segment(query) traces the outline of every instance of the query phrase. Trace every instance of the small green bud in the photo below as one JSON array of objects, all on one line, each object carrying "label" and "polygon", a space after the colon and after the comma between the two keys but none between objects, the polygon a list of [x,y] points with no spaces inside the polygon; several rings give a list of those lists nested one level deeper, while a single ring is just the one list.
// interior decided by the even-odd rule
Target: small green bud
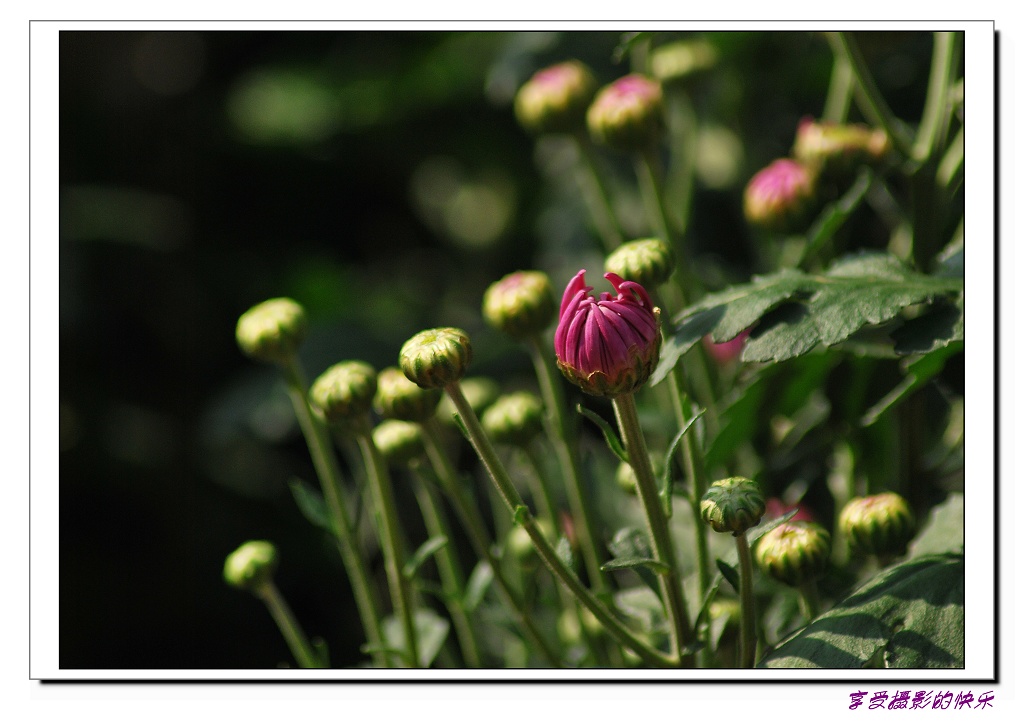
[{"label": "small green bud", "polygon": [[[623,491],[633,494],[637,494],[637,479],[636,474],[632,466],[628,462],[622,461],[616,469],[615,480],[618,485]],[[665,460],[664,455],[656,451],[652,451],[649,453],[652,469],[656,478],[660,478],[664,472],[665,464]]]},{"label": "small green bud", "polygon": [[664,84],[688,80],[714,67],[718,59],[718,52],[712,44],[702,38],[694,40],[682,40],[659,46],[651,51],[650,61],[652,74]]},{"label": "small green bud", "polygon": [[838,526],[846,537],[854,553],[865,555],[900,555],[905,552],[907,544],[913,536],[916,528],[915,518],[904,498],[895,493],[889,492],[866,497],[854,498],[846,504],[839,516]]},{"label": "small green bud", "polygon": [[613,273],[629,281],[634,281],[647,288],[652,289],[668,280],[675,267],[675,260],[671,249],[660,239],[652,238],[631,241],[622,245],[608,256],[605,261],[605,271]]},{"label": "small green bud", "polygon": [[819,170],[823,174],[836,179],[851,175],[860,165],[876,165],[888,155],[892,147],[890,138],[883,129],[873,129],[861,124],[840,124],[825,122],[818,123],[807,117],[799,123],[792,154],[796,159]]},{"label": "small green bud", "polygon": [[730,532],[734,535],[739,535],[759,523],[765,511],[765,501],[758,485],[755,481],[741,477],[734,477],[714,482],[702,498],[700,505],[701,517],[718,533]]},{"label": "small green bud", "polygon": [[483,303],[483,315],[490,325],[516,339],[526,338],[539,333],[549,326],[555,317],[555,302],[550,281],[547,275],[539,271],[519,271],[508,275],[491,285],[485,293]]},{"label": "small green bud", "polygon": [[749,223],[775,232],[792,232],[803,228],[815,206],[817,178],[811,168],[797,161],[788,158],[775,161],[752,177],[744,191],[744,214]]},{"label": "small green bud", "polygon": [[240,546],[226,558],[223,573],[224,578],[227,583],[241,589],[257,592],[271,579],[276,569],[278,560],[275,546],[271,542],[259,540],[246,542]]},{"label": "small green bud", "polygon": [[655,81],[640,74],[631,74],[617,80],[600,91],[587,112],[587,123],[591,136],[596,143],[627,152],[637,152],[649,150],[655,146],[665,127],[662,87]]},{"label": "small green bud", "polygon": [[483,414],[480,421],[486,433],[496,442],[510,445],[523,447],[543,431],[544,415],[544,406],[540,398],[530,392],[517,392],[499,397]]},{"label": "small green bud", "polygon": [[805,521],[790,521],[781,524],[764,535],[758,542],[755,556],[757,564],[765,574],[792,586],[797,586],[818,576],[825,570],[831,553],[831,536],[825,529],[816,523]]},{"label": "small green bud", "polygon": [[275,298],[256,305],[241,315],[236,326],[236,339],[240,348],[245,355],[260,361],[284,364],[297,350],[307,335],[307,322],[304,310],[298,303],[288,298]]},{"label": "small green bud", "polygon": [[[529,564],[535,563],[538,559],[531,538],[523,525],[515,525],[509,533],[507,542],[509,551],[520,563]],[[534,521],[542,536],[551,541],[554,537],[553,528],[546,519],[535,518]]]},{"label": "small green bud", "polygon": [[425,451],[422,429],[418,424],[404,421],[391,419],[384,421],[374,428],[372,435],[374,443],[387,462],[396,465],[403,465],[423,455]]},{"label": "small green bud", "polygon": [[370,364],[359,361],[346,361],[330,367],[314,381],[310,389],[309,398],[312,405],[330,423],[358,421],[368,414],[377,388],[377,374]]},{"label": "small green bud", "polygon": [[517,119],[524,128],[533,133],[573,133],[585,127],[586,111],[597,89],[597,83],[589,68],[579,61],[571,60],[538,71],[524,84],[515,97],[514,108]]},{"label": "small green bud", "polygon": [[374,408],[384,419],[394,419],[416,423],[421,423],[434,416],[442,395],[441,389],[424,389],[409,380],[400,368],[394,367],[382,369],[377,377],[377,389],[373,403]]},{"label": "small green bud", "polygon": [[408,379],[425,389],[442,388],[461,379],[464,375],[472,358],[472,349],[468,335],[459,328],[445,327],[421,331],[405,342],[400,352],[399,364]]}]

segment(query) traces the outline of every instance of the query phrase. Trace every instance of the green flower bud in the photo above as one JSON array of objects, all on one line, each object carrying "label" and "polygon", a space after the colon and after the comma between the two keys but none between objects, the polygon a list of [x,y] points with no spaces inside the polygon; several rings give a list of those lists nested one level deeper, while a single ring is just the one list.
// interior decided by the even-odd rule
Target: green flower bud
[{"label": "green flower bud", "polygon": [[515,96],[514,108],[517,119],[524,128],[533,133],[573,133],[585,127],[586,111],[597,89],[597,83],[591,71],[580,61],[572,60],[537,71]]},{"label": "green flower bud", "polygon": [[765,511],[765,500],[756,481],[740,477],[733,477],[714,482],[702,498],[700,505],[701,517],[718,533],[730,532],[734,535],[739,535],[759,523]]},{"label": "green flower bud", "polygon": [[744,194],[744,214],[750,224],[778,232],[789,232],[800,230],[808,220],[816,204],[816,175],[808,166],[790,159],[779,159],[754,175],[746,186]]},{"label": "green flower bud", "polygon": [[530,392],[518,392],[499,397],[483,414],[480,421],[486,433],[496,442],[516,446],[525,447],[535,437],[543,431],[544,415],[544,406],[540,398]]},{"label": "green flower bud", "polygon": [[313,382],[309,394],[311,404],[330,423],[358,421],[368,414],[377,388],[377,374],[369,364],[359,361],[346,361],[330,367]]},{"label": "green flower bud", "polygon": [[758,565],[765,574],[792,586],[797,586],[818,576],[825,570],[831,553],[831,536],[825,529],[816,523],[805,521],[790,521],[781,524],[764,535],[759,541],[756,549],[755,558]]},{"label": "green flower bud", "polygon": [[711,69],[717,64],[718,52],[712,44],[703,39],[677,41],[660,46],[651,51],[650,60],[652,74],[664,84],[688,80]]},{"label": "green flower bud", "polygon": [[916,527],[915,518],[906,501],[899,494],[889,492],[871,496],[855,498],[848,502],[841,512],[838,521],[839,527],[848,540],[851,549],[854,553],[866,555],[900,555],[905,552],[907,544],[914,534]]},{"label": "green flower bud", "polygon": [[[622,461],[616,469],[615,480],[618,485],[623,491],[633,494],[637,493],[637,478],[633,468],[628,462]],[[663,473],[665,465],[665,460],[664,455],[656,451],[651,451],[649,455],[652,467],[655,477],[660,478]]]},{"label": "green flower bud", "polygon": [[275,546],[269,541],[248,541],[240,546],[226,558],[223,573],[224,578],[227,583],[241,589],[257,592],[271,579],[276,569],[278,560]]},{"label": "green flower bud", "polygon": [[860,124],[840,124],[825,122],[818,123],[807,117],[799,123],[793,150],[794,157],[809,166],[817,168],[822,174],[836,179],[851,175],[860,165],[876,165],[888,155],[892,147],[890,138],[883,129],[872,129]]},{"label": "green flower bud", "polygon": [[442,388],[461,379],[465,373],[472,358],[472,350],[468,334],[457,328],[446,327],[421,331],[407,341],[400,350],[399,364],[408,379],[423,388]]},{"label": "green flower bud", "polygon": [[[465,377],[460,383],[463,394],[470,406],[477,415],[481,416],[488,407],[495,402],[500,393],[500,387],[498,383],[489,377],[474,377]],[[456,410],[449,396],[444,395],[438,408],[437,416],[444,423],[454,425],[454,416]]]},{"label": "green flower bud", "polygon": [[[516,525],[509,533],[507,542],[509,552],[521,563],[531,565],[539,560],[536,555],[536,550],[524,526]],[[551,524],[545,519],[537,518],[533,520],[541,534],[550,541],[555,537]]]},{"label": "green flower bud", "polygon": [[416,423],[421,423],[434,416],[442,395],[441,389],[424,389],[409,380],[400,368],[394,367],[382,369],[377,377],[377,389],[373,403],[374,408],[384,419],[394,419]]},{"label": "green flower bud", "polygon": [[373,440],[378,449],[387,462],[396,465],[403,465],[423,455],[425,451],[422,429],[419,425],[415,423],[392,419],[384,421],[374,428],[372,435]]},{"label": "green flower bud", "polygon": [[605,271],[616,274],[626,280],[636,282],[645,287],[652,289],[668,280],[675,267],[675,260],[671,249],[660,239],[652,238],[631,241],[622,245],[608,256],[605,261]]},{"label": "green flower bud", "polygon": [[596,143],[627,152],[645,151],[654,147],[661,136],[665,125],[662,89],[656,81],[638,74],[631,74],[615,81],[601,90],[587,112],[587,123],[591,136]]},{"label": "green flower bud", "polygon": [[547,275],[538,271],[520,271],[508,275],[491,285],[485,293],[483,303],[483,315],[490,325],[516,339],[526,338],[541,332],[551,323],[555,316],[555,302],[550,281]]},{"label": "green flower bud", "polygon": [[260,361],[284,364],[297,350],[307,335],[307,320],[302,306],[287,297],[268,300],[253,307],[241,315],[236,326],[236,339],[240,348],[245,355]]}]

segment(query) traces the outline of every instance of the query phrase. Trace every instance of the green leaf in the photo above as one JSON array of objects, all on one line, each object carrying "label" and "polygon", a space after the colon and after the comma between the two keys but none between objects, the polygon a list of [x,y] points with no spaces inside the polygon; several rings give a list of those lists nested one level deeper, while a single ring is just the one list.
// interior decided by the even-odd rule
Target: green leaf
[{"label": "green leaf", "polygon": [[[414,621],[419,659],[419,665],[423,668],[429,668],[440,651],[449,633],[450,623],[430,609],[420,608],[415,610]],[[404,625],[398,617],[391,615],[383,620],[382,627],[386,643],[385,651],[407,657]]]},{"label": "green leaf", "polygon": [[665,623],[665,613],[660,597],[657,592],[645,586],[637,586],[614,593],[614,604],[623,614],[637,620],[645,631],[651,631],[659,628]]},{"label": "green leaf", "polygon": [[965,629],[964,622],[965,568],[963,555],[946,554],[923,556],[886,569],[870,580],[851,596],[820,616],[760,662],[759,667],[776,668],[860,668],[868,666],[890,668],[964,668]]},{"label": "green leaf", "polygon": [[675,332],[665,341],[661,360],[652,377],[655,381],[664,378],[681,356],[707,333],[717,344],[731,339],[747,328],[755,326],[744,346],[742,360],[749,362],[780,361],[802,355],[818,345],[833,346],[848,339],[852,334],[867,325],[877,325],[892,319],[909,306],[944,296],[952,296],[963,292],[963,279],[929,276],[913,271],[895,256],[872,251],[839,258],[824,274],[809,274],[787,268],[771,275],[755,277],[752,282],[709,295],[677,316]]},{"label": "green leaf", "polygon": [[716,557],[715,562],[724,579],[730,584],[738,594],[740,591],[740,581],[739,574],[734,567],[717,558]]},{"label": "green leaf", "polygon": [[870,170],[865,168],[860,173],[845,194],[835,202],[828,205],[820,212],[814,224],[809,231],[806,244],[798,265],[803,265],[806,260],[828,242],[860,205],[872,183],[872,174]]},{"label": "green leaf", "polygon": [[412,555],[406,563],[402,572],[407,579],[412,579],[422,564],[434,554],[448,544],[448,538],[444,536],[435,536],[424,542]]},{"label": "green leaf", "polygon": [[611,427],[602,417],[579,404],[577,406],[577,412],[592,421],[602,432],[605,438],[607,444],[614,454],[623,462],[628,463],[629,461],[627,453],[616,433]]},{"label": "green leaf", "polygon": [[962,341],[957,343],[941,347],[932,352],[918,358],[907,364],[905,378],[891,391],[869,409],[861,418],[861,424],[866,427],[874,424],[883,413],[895,406],[924,385],[936,375],[942,371],[948,358],[963,351],[964,345]]},{"label": "green leaf", "polygon": [[571,544],[567,536],[563,534],[559,538],[555,547],[556,554],[563,565],[574,573],[577,572],[576,564]]},{"label": "green leaf", "polygon": [[902,355],[928,353],[956,342],[964,340],[964,297],[962,292],[952,303],[944,299],[940,299],[930,305],[929,309],[921,315],[906,322],[892,333],[895,353]]},{"label": "green leaf", "polygon": [[674,437],[666,451],[664,469],[662,473],[661,486],[659,490],[659,497],[661,498],[666,517],[671,518],[672,514],[672,466],[671,459],[675,453],[678,445],[689,430],[705,413],[707,409],[702,408],[691,418],[687,422]]},{"label": "green leaf", "polygon": [[487,590],[494,578],[494,570],[488,561],[482,560],[476,564],[467,582],[463,603],[463,607],[467,613],[474,611],[482,601]]},{"label": "green leaf", "polygon": [[300,511],[307,520],[314,525],[334,535],[334,531],[327,506],[321,495],[307,484],[296,478],[291,478],[289,482],[289,487],[297,505]]},{"label": "green leaf", "polygon": [[952,493],[944,502],[931,510],[928,518],[922,526],[921,530],[908,548],[908,557],[913,558],[923,555],[962,552],[964,545],[964,497],[962,493]]},{"label": "green leaf", "polygon": [[627,527],[617,531],[608,547],[614,558],[604,565],[601,569],[628,568],[632,569],[649,588],[657,594],[658,590],[658,582],[649,564],[651,562],[655,563],[649,541],[645,532],[637,528]]}]

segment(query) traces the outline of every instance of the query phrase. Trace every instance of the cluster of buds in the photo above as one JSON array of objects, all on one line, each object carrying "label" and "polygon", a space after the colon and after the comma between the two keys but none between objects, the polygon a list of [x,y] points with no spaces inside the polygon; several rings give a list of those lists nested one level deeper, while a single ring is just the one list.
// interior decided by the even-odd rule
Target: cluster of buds
[{"label": "cluster of buds", "polygon": [[840,179],[848,176],[862,165],[876,166],[890,153],[892,145],[889,137],[883,129],[873,129],[861,124],[841,124],[825,122],[817,122],[810,118],[803,118],[798,127],[793,148],[793,157],[809,166],[817,169],[822,175]]},{"label": "cluster of buds", "polygon": [[594,289],[585,283],[585,271],[581,270],[569,283],[563,295],[554,342],[557,365],[566,378],[589,394],[611,398],[635,391],[647,381],[658,361],[661,343],[660,312],[653,304],[646,290],[638,283],[624,280],[613,273],[606,273],[605,277],[618,294],[614,296],[605,291],[598,299],[589,294]]},{"label": "cluster of buds", "polygon": [[848,541],[851,551],[856,554],[886,556],[903,554],[916,529],[915,517],[903,497],[895,493],[887,492],[871,496],[855,498],[848,502],[840,513],[838,521],[839,528]]},{"label": "cluster of buds", "polygon": [[798,586],[819,576],[826,568],[831,552],[831,536],[824,528],[814,522],[790,520],[779,525],[767,533],[759,540],[755,556],[758,566],[765,574],[791,586]]}]

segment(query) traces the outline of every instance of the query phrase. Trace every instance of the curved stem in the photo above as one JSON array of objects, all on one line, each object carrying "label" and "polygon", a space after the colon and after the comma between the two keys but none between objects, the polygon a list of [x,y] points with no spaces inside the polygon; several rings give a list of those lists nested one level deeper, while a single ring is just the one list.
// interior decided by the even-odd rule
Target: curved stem
[{"label": "curved stem", "polygon": [[634,636],[605,606],[593,593],[582,584],[577,576],[561,562],[556,552],[540,531],[528,507],[524,504],[491,444],[474,412],[462,392],[457,381],[445,387],[464,424],[472,444],[509,510],[526,531],[543,562],[556,577],[563,582],[576,597],[607,629],[613,637],[638,655],[645,662],[656,667],[671,668],[680,666],[678,657],[667,657]]},{"label": "curved stem", "polygon": [[567,498],[574,519],[575,529],[589,582],[599,595],[604,595],[609,587],[600,568],[603,555],[599,549],[594,528],[592,508],[579,470],[577,454],[570,444],[571,437],[562,387],[542,349],[540,336],[535,335],[527,341],[541,393],[546,409],[545,424],[556,454],[566,488]]},{"label": "curved stem", "polygon": [[803,583],[799,587],[800,608],[808,622],[813,620],[820,614],[820,595],[819,595],[816,581],[812,579]]},{"label": "curved stem", "polygon": [[822,120],[826,122],[841,123],[847,119],[854,86],[854,78],[852,70],[845,56],[838,54],[834,54],[834,62],[828,92],[822,114]]},{"label": "curved stem", "polygon": [[527,637],[553,667],[562,667],[558,657],[537,629],[531,617],[502,570],[500,560],[492,549],[492,543],[477,511],[467,498],[458,480],[458,476],[438,438],[436,420],[431,420],[423,425],[425,446],[430,461],[467,534],[477,556],[488,563],[493,573],[502,600],[516,618]]},{"label": "curved stem", "polygon": [[308,390],[303,371],[297,357],[293,356],[283,368],[294,410],[307,443],[329,512],[337,546],[347,573],[360,618],[375,664],[380,667],[390,666],[389,657],[384,653],[380,622],[379,603],[373,591],[369,573],[359,550],[360,546],[352,524],[342,505],[341,496],[341,477],[326,428],[313,413],[308,402]]},{"label": "curved stem", "polygon": [[662,597],[669,623],[673,652],[676,659],[681,658],[694,639],[682,591],[682,586],[666,516],[661,504],[655,479],[638,417],[633,394],[629,393],[611,399],[630,462],[637,480],[637,489],[643,505],[655,560],[665,565],[667,569],[657,574]]},{"label": "curved stem", "polygon": [[367,470],[377,512],[380,516],[381,544],[393,609],[404,628],[406,660],[411,667],[418,668],[420,664],[410,581],[402,571],[403,558],[398,519],[390,478],[382,458],[372,439],[368,419],[357,432],[356,437]]},{"label": "curved stem", "polygon": [[285,639],[287,644],[301,668],[322,668],[316,657],[306,637],[289,606],[272,580],[268,580],[256,591],[256,595],[263,600]]},{"label": "curved stem", "polygon": [[755,629],[756,611],[753,590],[753,578],[751,550],[745,534],[741,533],[735,536],[740,568],[741,624],[740,649],[740,664],[742,668],[754,668],[756,656],[756,638]]},{"label": "curved stem", "polygon": [[949,90],[952,79],[953,65],[956,57],[957,33],[951,32],[937,32],[933,34],[934,44],[928,88],[924,109],[913,148],[913,157],[916,161],[923,162],[927,161],[937,148],[943,144],[945,131],[948,127],[949,111]]},{"label": "curved stem", "polygon": [[480,668],[482,664],[479,647],[471,620],[465,610],[463,603],[465,588],[465,580],[452,547],[452,533],[434,488],[424,480],[418,470],[412,468],[415,479],[414,491],[420,506],[426,528],[432,537],[444,537],[450,542],[438,551],[435,557],[442,590],[445,596],[445,605],[449,612],[465,663],[472,668]]}]

